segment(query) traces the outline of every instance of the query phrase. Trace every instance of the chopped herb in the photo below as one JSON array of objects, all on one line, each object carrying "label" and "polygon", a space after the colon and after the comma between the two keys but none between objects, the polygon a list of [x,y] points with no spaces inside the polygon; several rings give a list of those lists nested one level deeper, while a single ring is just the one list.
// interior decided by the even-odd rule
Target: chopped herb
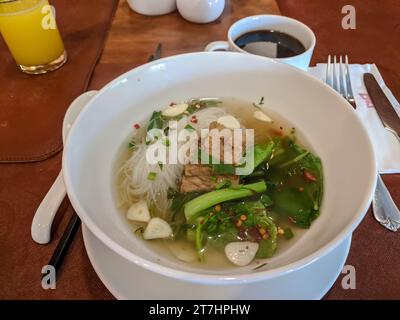
[{"label": "chopped herb", "polygon": [[264,97],[261,97],[260,102],[259,100],[259,105],[263,105],[264,103]]},{"label": "chopped herb", "polygon": [[255,103],[252,103],[255,108],[260,109],[261,109],[261,107]]},{"label": "chopped herb", "polygon": [[163,170],[163,166],[164,166],[162,162],[158,162],[158,164],[160,168],[160,170]]},{"label": "chopped herb", "polygon": [[[154,111],[149,121],[148,127],[147,128],[147,132],[152,131],[150,130],[157,129],[162,130],[165,124],[165,121],[162,115],[162,112],[160,111]],[[151,143],[159,138],[159,136],[156,136],[151,138],[150,140],[147,136],[146,143],[146,144],[150,144]]]},{"label": "chopped herb", "polygon": [[128,149],[132,151],[135,151],[136,149],[136,142],[134,137],[129,141],[128,145]]},{"label": "chopped herb", "polygon": [[290,228],[285,228],[284,231],[284,238],[288,240],[294,237],[294,234]]},{"label": "chopped herb", "polygon": [[150,172],[148,175],[147,179],[151,181],[154,181],[156,179],[157,173],[155,172]]},{"label": "chopped herb", "polygon": [[212,171],[216,174],[235,174],[235,167],[231,164],[213,164],[212,167]]},{"label": "chopped herb", "polygon": [[164,145],[167,147],[171,146],[170,145],[170,140],[168,138],[164,138],[166,139],[163,139],[162,144],[163,142],[163,146]]},{"label": "chopped herb", "polygon": [[189,131],[190,132],[196,131],[195,130],[195,128],[189,124],[185,126],[184,129]]},{"label": "chopped herb", "polygon": [[160,111],[154,111],[149,121],[148,128],[147,126],[147,131],[149,131],[153,129],[162,129],[165,123],[165,121],[162,115],[162,112]]}]

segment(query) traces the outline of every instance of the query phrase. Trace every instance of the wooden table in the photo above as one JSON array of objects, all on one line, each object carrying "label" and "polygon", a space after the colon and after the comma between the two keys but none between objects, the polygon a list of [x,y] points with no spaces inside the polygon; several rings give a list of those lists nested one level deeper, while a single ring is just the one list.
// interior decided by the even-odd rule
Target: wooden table
[{"label": "wooden table", "polygon": [[236,21],[246,16],[258,14],[281,14],[275,0],[250,1],[246,0],[239,0],[227,1],[223,15],[215,22],[205,25],[190,23],[183,19],[177,12],[162,16],[152,17],[139,15],[132,11],[125,0],[121,0],[113,22],[105,48],[91,85],[92,88],[99,88],[111,79],[119,74],[145,62],[150,54],[154,52],[158,42],[163,44],[163,56],[167,56],[198,51],[203,51],[208,42],[219,40],[225,40],[229,27]]}]

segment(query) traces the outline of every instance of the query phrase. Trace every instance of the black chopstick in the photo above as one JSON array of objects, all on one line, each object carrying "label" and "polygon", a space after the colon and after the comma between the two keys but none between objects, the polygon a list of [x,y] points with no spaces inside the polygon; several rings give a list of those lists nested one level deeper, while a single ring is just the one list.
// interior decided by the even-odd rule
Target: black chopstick
[{"label": "black chopstick", "polygon": [[[54,267],[56,273],[57,275],[62,266],[64,260],[66,256],[76,234],[81,224],[81,221],[77,214],[74,211],[62,236],[48,264],[49,265]],[[160,42],[157,46],[155,53],[150,55],[148,59],[148,63],[149,62],[156,60],[160,58],[162,53],[162,45]],[[42,275],[43,278],[46,275]]]},{"label": "black chopstick", "polygon": [[61,267],[70,247],[77,232],[81,224],[81,221],[77,214],[74,211],[62,236],[58,243],[58,244],[48,264],[48,265],[53,266],[57,275]]}]

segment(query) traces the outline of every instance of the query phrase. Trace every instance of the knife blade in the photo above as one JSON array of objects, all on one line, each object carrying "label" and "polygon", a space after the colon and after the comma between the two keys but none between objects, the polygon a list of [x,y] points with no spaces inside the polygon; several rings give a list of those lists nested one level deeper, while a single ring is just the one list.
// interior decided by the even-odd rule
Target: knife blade
[{"label": "knife blade", "polygon": [[385,128],[395,134],[398,140],[400,141],[400,120],[399,116],[396,112],[392,105],[375,78],[373,74],[369,73],[365,73],[363,78],[365,86],[378,115],[380,118]]}]

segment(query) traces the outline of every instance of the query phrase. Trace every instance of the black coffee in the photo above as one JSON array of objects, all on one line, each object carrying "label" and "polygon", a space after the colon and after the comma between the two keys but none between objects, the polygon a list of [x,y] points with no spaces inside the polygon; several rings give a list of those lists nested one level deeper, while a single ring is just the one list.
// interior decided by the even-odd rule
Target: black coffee
[{"label": "black coffee", "polygon": [[282,32],[271,30],[261,30],[257,31],[254,31],[244,34],[235,40],[235,44],[242,49],[250,53],[271,58],[284,58],[296,56],[306,51],[306,49],[300,41],[291,35]]}]

